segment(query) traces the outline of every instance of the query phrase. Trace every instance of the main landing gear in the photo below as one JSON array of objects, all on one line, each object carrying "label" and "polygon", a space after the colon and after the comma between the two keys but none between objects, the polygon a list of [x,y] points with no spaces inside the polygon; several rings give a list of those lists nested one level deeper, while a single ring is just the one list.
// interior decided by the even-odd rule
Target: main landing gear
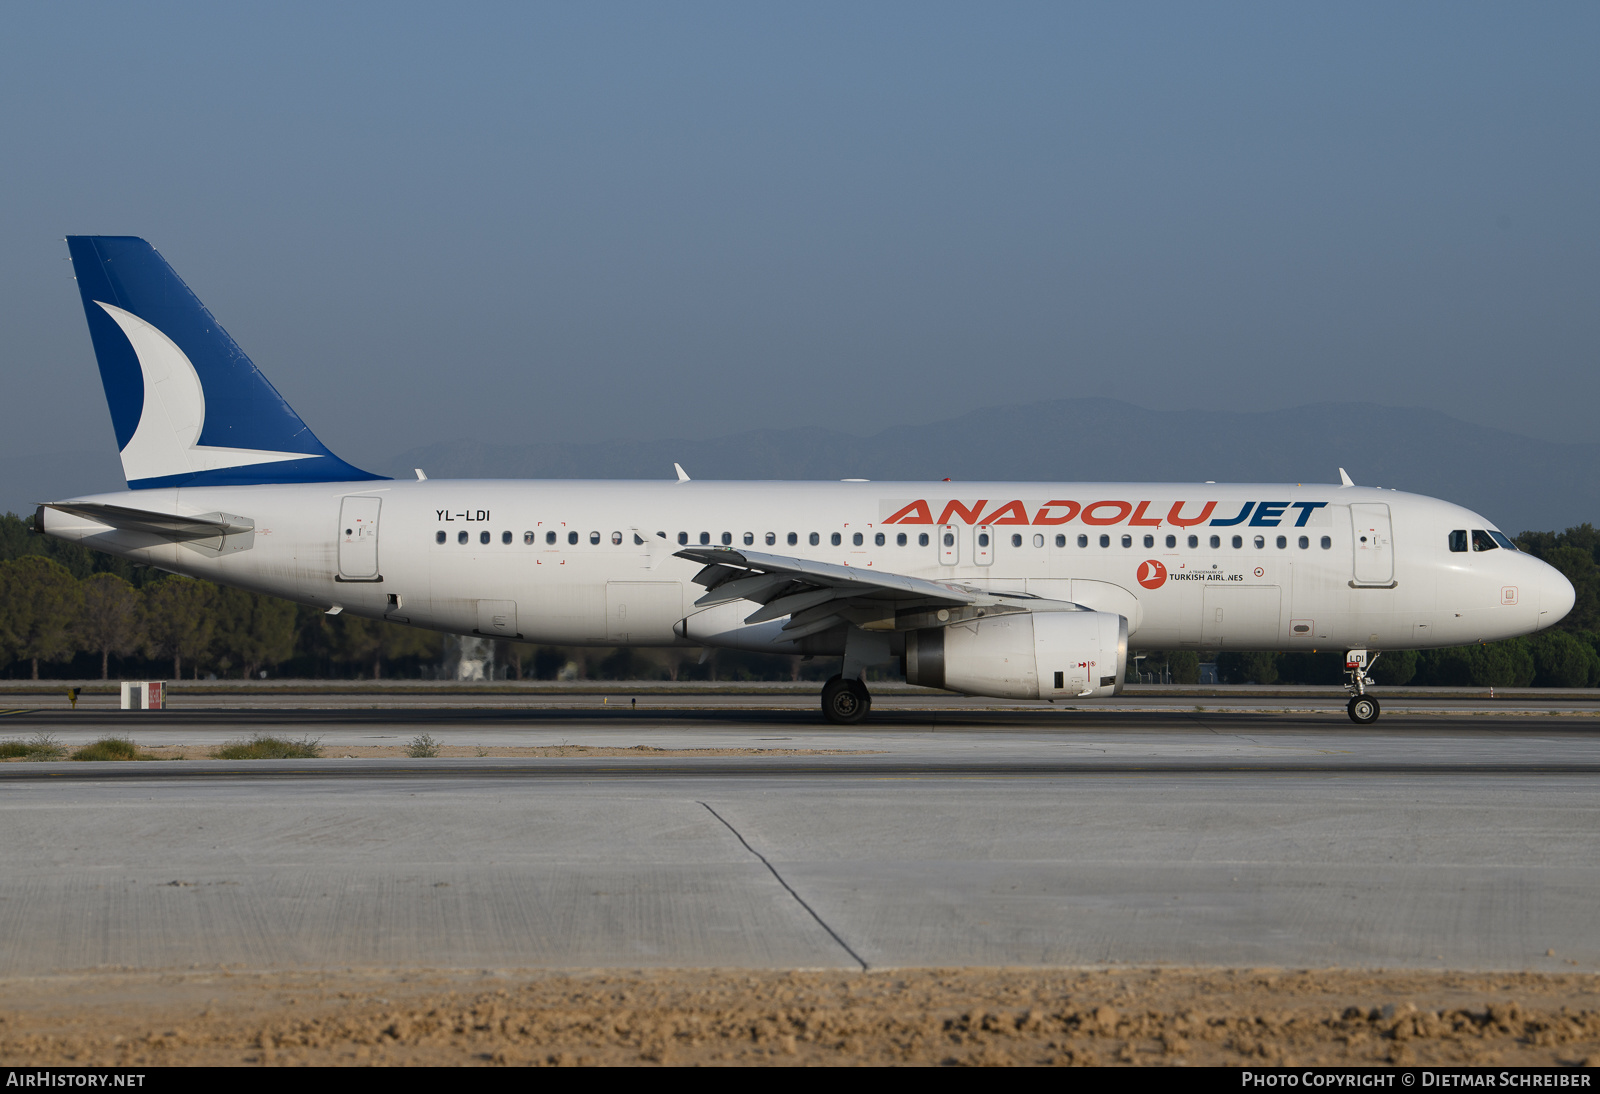
[{"label": "main landing gear", "polygon": [[1367,725],[1376,722],[1380,714],[1380,704],[1374,696],[1366,694],[1365,687],[1374,681],[1365,672],[1381,654],[1364,650],[1347,651],[1345,670],[1348,680],[1345,688],[1352,694],[1346,708],[1349,716],[1356,724]]},{"label": "main landing gear", "polygon": [[828,680],[823,687],[821,698],[822,713],[831,724],[848,725],[860,723],[870,711],[871,697],[865,685],[858,679],[847,679],[837,675]]}]

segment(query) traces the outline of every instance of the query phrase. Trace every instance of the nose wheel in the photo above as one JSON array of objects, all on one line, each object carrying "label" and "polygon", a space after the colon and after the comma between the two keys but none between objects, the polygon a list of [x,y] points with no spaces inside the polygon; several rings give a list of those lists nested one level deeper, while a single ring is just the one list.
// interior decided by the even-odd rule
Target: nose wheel
[{"label": "nose wheel", "polygon": [[829,723],[840,725],[856,724],[864,720],[870,710],[871,698],[865,686],[858,680],[833,676],[824,686],[821,698],[822,713]]},{"label": "nose wheel", "polygon": [[1348,714],[1352,721],[1358,724],[1367,725],[1374,723],[1378,719],[1380,712],[1380,705],[1376,698],[1368,695],[1358,695],[1351,698],[1347,705]]},{"label": "nose wheel", "polygon": [[1346,709],[1352,721],[1361,725],[1370,725],[1379,718],[1380,706],[1376,698],[1365,693],[1366,686],[1373,681],[1366,671],[1379,656],[1378,651],[1352,650],[1347,652],[1345,668],[1347,677],[1346,689],[1352,694]]}]

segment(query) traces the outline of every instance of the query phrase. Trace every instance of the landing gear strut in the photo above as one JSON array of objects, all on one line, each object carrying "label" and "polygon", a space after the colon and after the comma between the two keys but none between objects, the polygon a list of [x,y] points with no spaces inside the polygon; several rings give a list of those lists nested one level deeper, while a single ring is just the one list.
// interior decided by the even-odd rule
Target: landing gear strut
[{"label": "landing gear strut", "polygon": [[834,676],[825,683],[821,698],[822,713],[830,723],[844,725],[860,723],[867,715],[871,705],[871,697],[865,686],[858,679],[845,679],[841,676]]},{"label": "landing gear strut", "polygon": [[1372,724],[1379,718],[1380,704],[1376,698],[1365,693],[1365,687],[1374,681],[1365,672],[1381,654],[1364,650],[1347,651],[1345,670],[1349,679],[1345,688],[1352,694],[1347,706],[1347,713],[1353,722],[1363,725]]}]

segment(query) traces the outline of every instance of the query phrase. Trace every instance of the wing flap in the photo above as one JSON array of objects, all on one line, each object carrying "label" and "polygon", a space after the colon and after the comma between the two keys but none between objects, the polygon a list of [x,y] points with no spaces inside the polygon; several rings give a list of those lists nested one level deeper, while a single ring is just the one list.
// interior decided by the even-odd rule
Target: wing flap
[{"label": "wing flap", "polygon": [[[786,576],[798,583],[816,589],[832,589],[843,595],[896,600],[917,600],[958,605],[978,603],[986,594],[962,586],[874,570],[724,547],[695,547],[676,551],[676,556],[704,564],[705,568],[693,579],[714,592],[724,583],[757,575]],[[764,605],[766,598],[741,596],[736,599],[753,599]],[[773,593],[784,586],[774,586]]]}]

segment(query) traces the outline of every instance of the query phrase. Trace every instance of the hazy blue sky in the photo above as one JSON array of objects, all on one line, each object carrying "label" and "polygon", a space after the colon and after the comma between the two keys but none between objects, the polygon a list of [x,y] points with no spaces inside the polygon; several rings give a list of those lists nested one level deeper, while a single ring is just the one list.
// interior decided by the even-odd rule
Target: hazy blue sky
[{"label": "hazy blue sky", "polygon": [[991,405],[1079,395],[1116,396],[1151,408],[1270,409],[1335,399],[1419,406],[1552,439],[1600,441],[1600,4],[800,4],[6,4],[0,12],[0,359],[8,408],[0,458],[114,445],[63,243],[64,233],[142,234],[161,250],[330,447],[359,465],[435,439],[567,440],[724,434],[760,425],[817,424],[864,432]]}]

